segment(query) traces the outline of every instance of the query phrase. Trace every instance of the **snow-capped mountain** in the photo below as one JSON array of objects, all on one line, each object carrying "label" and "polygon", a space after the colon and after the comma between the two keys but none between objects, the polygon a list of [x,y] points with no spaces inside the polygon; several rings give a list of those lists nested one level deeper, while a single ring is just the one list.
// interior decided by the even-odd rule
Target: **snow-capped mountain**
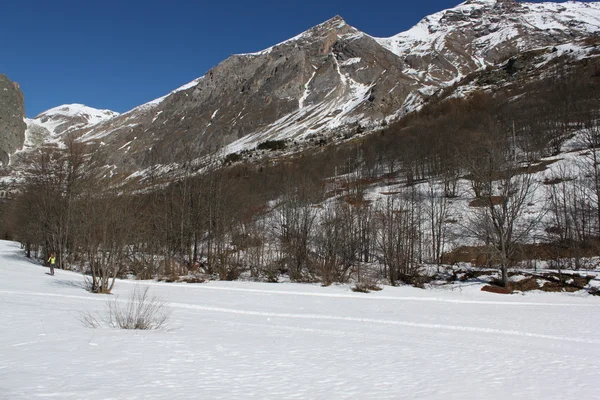
[{"label": "snow-capped mountain", "polygon": [[[134,171],[156,164],[168,164],[197,158],[223,149],[226,154],[250,149],[267,140],[285,140],[301,146],[324,139],[350,136],[354,133],[373,130],[419,108],[427,99],[441,89],[458,84],[461,79],[476,71],[505,62],[522,53],[533,49],[563,46],[600,32],[600,3],[518,3],[513,0],[469,0],[455,7],[426,17],[413,28],[390,38],[374,38],[349,25],[340,17],[335,17],[288,40],[256,53],[233,55],[201,77],[160,98],[120,115],[110,112],[102,114],[73,112],[69,105],[63,114],[58,107],[35,118],[55,137],[69,131],[81,140],[98,146],[111,156],[111,162]],[[87,119],[79,117],[87,113]]]},{"label": "snow-capped mountain", "polygon": [[518,3],[513,0],[469,0],[451,9],[439,12],[425,18],[409,30],[389,38],[376,39],[382,46],[406,60],[407,66],[402,72],[417,77],[425,84],[435,86],[444,86],[458,78],[464,77],[475,70],[500,63],[510,57],[527,50],[569,42],[579,37],[600,33],[600,3],[584,3],[572,1],[564,3]]},{"label": "snow-capped mountain", "polygon": [[42,141],[59,141],[64,139],[67,134],[73,131],[86,128],[115,117],[120,114],[110,110],[100,110],[80,104],[70,104],[56,107],[41,113],[34,118],[24,120],[27,124],[26,140],[26,144],[33,145]]}]

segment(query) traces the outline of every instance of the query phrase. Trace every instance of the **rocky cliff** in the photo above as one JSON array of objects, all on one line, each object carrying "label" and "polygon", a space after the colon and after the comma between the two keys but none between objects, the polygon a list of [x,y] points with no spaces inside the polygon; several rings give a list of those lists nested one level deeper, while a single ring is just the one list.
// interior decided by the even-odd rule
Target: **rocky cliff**
[{"label": "rocky cliff", "polygon": [[4,166],[8,165],[11,155],[17,150],[21,149],[24,142],[26,125],[24,121],[25,114],[24,103],[24,98],[18,84],[9,80],[5,75],[0,74],[0,164]]}]

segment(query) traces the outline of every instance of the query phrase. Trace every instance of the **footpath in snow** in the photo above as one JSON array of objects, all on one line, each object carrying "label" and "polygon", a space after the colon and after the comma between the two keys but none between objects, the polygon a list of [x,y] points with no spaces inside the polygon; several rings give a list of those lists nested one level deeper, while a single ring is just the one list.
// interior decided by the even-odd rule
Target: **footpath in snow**
[{"label": "footpath in snow", "polygon": [[[58,398],[63,399],[505,399],[531,399],[600,398],[597,380],[600,375],[600,298],[576,294],[538,293],[506,296],[480,292],[478,287],[465,287],[459,290],[423,290],[407,287],[386,287],[379,293],[353,293],[348,286],[321,287],[316,285],[215,282],[200,284],[175,284],[152,282],[117,281],[113,296],[87,294],[80,274],[58,270],[55,276],[46,275],[47,269],[25,259],[17,243],[0,240],[0,399]],[[81,312],[102,312],[108,299],[126,299],[137,284],[151,286],[150,293],[168,299],[173,312],[166,331],[130,331],[86,327],[78,320]]]}]

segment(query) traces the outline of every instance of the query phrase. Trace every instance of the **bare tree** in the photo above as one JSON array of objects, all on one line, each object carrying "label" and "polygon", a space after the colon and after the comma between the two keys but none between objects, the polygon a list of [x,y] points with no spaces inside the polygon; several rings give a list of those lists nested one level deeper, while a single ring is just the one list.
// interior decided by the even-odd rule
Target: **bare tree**
[{"label": "bare tree", "polygon": [[591,117],[586,122],[582,134],[582,140],[588,151],[583,154],[583,162],[582,169],[586,177],[586,181],[590,190],[593,194],[592,198],[596,214],[596,223],[597,236],[600,229],[600,121]]},{"label": "bare tree", "polygon": [[[494,254],[499,257],[503,285],[506,286],[508,282],[507,270],[516,251],[518,243],[525,242],[541,217],[541,212],[529,217],[527,213],[527,207],[531,200],[538,184],[530,173],[519,173],[515,165],[507,163],[504,170],[497,170],[487,174],[485,185],[490,190],[480,195],[479,205],[474,208],[467,221],[467,230],[475,238],[486,244],[491,245],[494,250]],[[483,180],[484,176],[476,178]]]},{"label": "bare tree", "polygon": [[276,229],[283,258],[282,262],[287,266],[291,278],[297,280],[305,279],[304,272],[315,273],[310,259],[311,243],[313,238],[311,234],[316,223],[317,211],[315,205],[322,200],[323,187],[301,171],[291,169],[285,172],[283,194],[275,211],[276,219]]},{"label": "bare tree", "polygon": [[442,257],[446,239],[446,223],[449,213],[449,205],[448,200],[445,194],[441,193],[437,190],[438,186],[431,178],[428,182],[427,191],[424,196],[425,204],[424,208],[428,218],[430,235],[431,261],[440,266],[442,262]]},{"label": "bare tree", "polygon": [[420,262],[421,249],[421,238],[422,220],[420,207],[421,201],[416,190],[412,187],[403,193],[391,195],[387,198],[377,214],[377,247],[379,259],[385,269],[386,274],[391,284],[395,285],[399,280],[409,283],[418,275]]}]

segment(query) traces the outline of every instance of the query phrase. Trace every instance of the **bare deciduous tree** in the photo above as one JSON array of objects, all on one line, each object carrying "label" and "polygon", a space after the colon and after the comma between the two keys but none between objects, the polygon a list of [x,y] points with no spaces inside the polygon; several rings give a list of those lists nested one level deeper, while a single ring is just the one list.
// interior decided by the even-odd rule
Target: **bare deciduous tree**
[{"label": "bare deciduous tree", "polygon": [[[514,165],[504,164],[507,169],[494,171],[494,174],[488,174],[486,185],[490,191],[480,195],[480,204],[473,209],[467,221],[467,229],[473,237],[488,245],[492,246],[495,255],[499,257],[503,285],[506,286],[508,282],[507,270],[515,253],[517,244],[525,242],[541,217],[540,213],[529,216],[527,212],[527,206],[532,201],[533,195],[538,185],[531,174],[525,173],[519,173]],[[492,178],[496,175],[497,179]]]}]

